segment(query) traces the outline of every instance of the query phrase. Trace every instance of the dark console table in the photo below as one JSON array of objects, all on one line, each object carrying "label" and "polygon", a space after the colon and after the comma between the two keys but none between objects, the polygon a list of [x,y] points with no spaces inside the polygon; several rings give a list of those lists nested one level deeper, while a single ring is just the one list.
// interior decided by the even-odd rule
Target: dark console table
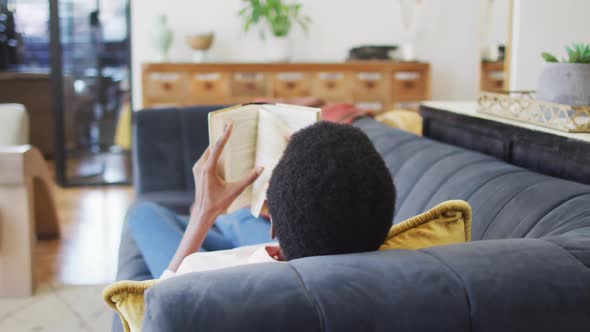
[{"label": "dark console table", "polygon": [[590,134],[567,133],[547,128],[495,117],[477,112],[477,102],[426,102],[421,105],[420,112],[424,119],[423,126],[423,135],[432,139],[488,154],[515,165],[548,175],[583,183],[590,184]]}]

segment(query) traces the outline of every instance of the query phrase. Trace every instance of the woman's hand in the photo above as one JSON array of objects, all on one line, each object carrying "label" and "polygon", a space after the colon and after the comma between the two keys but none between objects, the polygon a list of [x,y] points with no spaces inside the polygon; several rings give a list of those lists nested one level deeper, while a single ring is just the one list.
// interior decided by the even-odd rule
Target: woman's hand
[{"label": "woman's hand", "polygon": [[244,190],[257,179],[263,170],[262,166],[254,169],[241,181],[229,183],[219,176],[218,162],[224,148],[232,133],[233,125],[230,123],[225,126],[224,131],[222,136],[214,145],[209,147],[195,164],[193,168],[193,173],[195,184],[195,201],[191,210],[191,214],[197,214],[209,216],[217,216],[225,211]]},{"label": "woman's hand", "polygon": [[231,134],[232,128],[231,123],[225,126],[223,135],[213,147],[209,147],[193,167],[193,174],[195,182],[195,201],[192,206],[189,223],[175,254],[167,269],[175,273],[185,257],[195,252],[199,251],[209,230],[219,214],[223,213],[248,186],[257,179],[263,169],[259,167],[251,171],[247,177],[239,182],[228,183],[219,176],[218,163],[221,153]]}]

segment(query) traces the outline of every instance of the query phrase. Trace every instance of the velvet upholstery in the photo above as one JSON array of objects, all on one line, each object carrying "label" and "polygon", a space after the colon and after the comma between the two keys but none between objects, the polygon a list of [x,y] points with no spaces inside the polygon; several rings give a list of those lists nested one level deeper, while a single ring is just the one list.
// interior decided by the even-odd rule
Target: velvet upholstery
[{"label": "velvet upholstery", "polygon": [[[554,178],[511,165],[492,157],[389,128],[367,117],[353,123],[367,133],[383,157],[396,182],[398,199],[394,222],[399,222],[449,199],[462,199],[472,204],[472,243],[429,248],[416,251],[398,250],[300,259],[284,264],[261,264],[181,276],[161,282],[147,292],[145,331],[395,331],[582,331],[590,325],[590,186]],[[194,160],[184,160],[186,146],[176,148],[168,160],[139,156],[139,163],[151,162],[150,168],[157,169],[163,162],[161,176],[172,177],[174,183],[137,183],[140,195],[161,190],[191,193],[185,179],[179,175],[164,173],[163,169],[184,171]],[[119,278],[143,279],[146,270],[129,235],[123,232]],[[153,144],[156,140],[165,147],[168,140],[182,140],[166,132],[166,136],[152,136],[135,145]],[[140,174],[135,181],[152,181]],[[176,110],[176,112],[197,112],[201,110]],[[176,136],[186,137],[179,131]]]}]

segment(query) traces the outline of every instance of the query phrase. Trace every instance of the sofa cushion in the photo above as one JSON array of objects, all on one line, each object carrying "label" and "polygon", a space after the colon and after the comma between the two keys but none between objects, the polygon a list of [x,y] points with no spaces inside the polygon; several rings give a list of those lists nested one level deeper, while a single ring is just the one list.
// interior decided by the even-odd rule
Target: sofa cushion
[{"label": "sofa cushion", "polygon": [[122,324],[124,332],[141,332],[145,309],[144,292],[150,287],[155,284],[158,280],[147,280],[145,281],[120,281],[104,289],[103,293],[103,297],[106,303],[117,313]]},{"label": "sofa cushion", "polygon": [[415,250],[433,246],[463,243],[471,241],[471,229],[472,213],[471,208],[467,202],[463,201],[447,201],[436,206],[428,211],[408,219],[391,227],[383,245],[378,250],[405,249],[410,249]]}]

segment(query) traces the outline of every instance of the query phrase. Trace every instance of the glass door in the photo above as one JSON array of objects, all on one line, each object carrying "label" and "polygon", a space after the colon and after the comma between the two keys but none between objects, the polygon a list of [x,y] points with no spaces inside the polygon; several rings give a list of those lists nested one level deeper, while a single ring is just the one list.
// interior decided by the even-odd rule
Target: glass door
[{"label": "glass door", "polygon": [[130,179],[129,127],[130,107],[130,41],[129,0],[50,0],[50,7],[52,88],[56,146],[55,152],[56,178],[61,185],[84,185],[129,183]]}]

